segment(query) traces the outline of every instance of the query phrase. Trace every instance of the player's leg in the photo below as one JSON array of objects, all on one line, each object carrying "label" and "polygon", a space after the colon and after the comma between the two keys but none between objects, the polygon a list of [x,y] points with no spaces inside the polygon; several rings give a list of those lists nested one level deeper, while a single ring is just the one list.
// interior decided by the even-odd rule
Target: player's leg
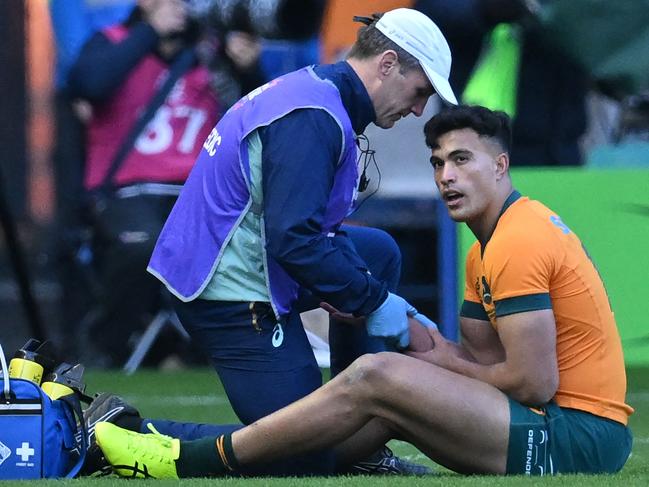
[{"label": "player's leg", "polygon": [[[341,453],[355,453],[345,445],[355,442],[354,435],[360,431],[371,449],[392,436],[401,437],[412,443],[434,460],[459,472],[504,473],[507,462],[507,448],[509,436],[509,403],[505,395],[487,384],[458,375],[422,361],[394,353],[365,355],[324,386],[303,399],[232,434],[190,442],[152,438],[148,435],[135,435],[109,426],[97,429],[98,442],[112,464],[151,468],[166,476],[202,476],[241,472],[256,465],[272,464],[288,457],[342,444]],[[128,475],[130,470],[124,469],[120,474]],[[124,446],[128,434],[128,447]]]},{"label": "player's leg", "polygon": [[364,356],[326,385],[307,397],[230,435],[193,442],[187,442],[134,434],[105,423],[97,425],[98,442],[111,463],[128,467],[119,474],[126,475],[139,466],[159,471],[164,477],[214,475],[244,471],[251,466],[276,462],[285,457],[337,444],[339,453],[347,453],[352,461],[360,438],[371,448],[393,435],[409,441],[434,460],[458,472],[499,474],[614,473],[624,465],[631,450],[631,434],[623,424],[584,412],[560,408],[552,402],[538,409],[523,406],[489,385],[402,355],[385,353]]},{"label": "player's leg", "polygon": [[378,445],[385,440],[385,435],[401,437],[412,443],[435,461],[460,472],[505,473],[509,428],[509,404],[506,395],[491,386],[400,354],[377,354],[364,356],[333,380],[306,398],[233,434],[232,445],[235,458],[242,465],[280,458],[288,452],[299,452],[342,443],[345,451],[350,454],[350,448],[344,448],[344,442],[364,428],[374,418],[380,418],[384,433],[374,437]]},{"label": "player's leg", "polygon": [[132,431],[136,431],[142,433],[149,433],[148,424],[153,425],[156,430],[165,435],[171,436],[185,440],[193,440],[206,437],[217,436],[233,432],[244,427],[244,424],[221,424],[199,423],[188,422],[151,418],[143,418],[137,430],[130,428]]}]

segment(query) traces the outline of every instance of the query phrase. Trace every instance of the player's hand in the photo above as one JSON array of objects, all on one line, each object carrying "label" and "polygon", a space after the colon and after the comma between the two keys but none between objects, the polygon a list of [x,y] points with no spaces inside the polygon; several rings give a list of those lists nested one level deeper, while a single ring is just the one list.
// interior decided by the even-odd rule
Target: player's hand
[{"label": "player's hand", "polygon": [[424,352],[434,349],[434,343],[432,338],[429,334],[426,326],[422,325],[422,323],[413,317],[409,317],[408,320],[410,337],[410,341],[408,346],[407,351]]},{"label": "player's hand", "polygon": [[407,355],[445,368],[452,356],[456,355],[454,347],[452,343],[445,339],[437,329],[429,328],[425,328],[425,331],[428,335],[433,347],[426,351],[408,350],[404,352]]},{"label": "player's hand", "polygon": [[329,313],[330,317],[345,323],[358,326],[364,324],[365,320],[365,317],[355,317],[353,314],[349,313],[342,312],[326,302],[321,302],[320,307]]},{"label": "player's hand", "polygon": [[369,336],[384,338],[389,343],[396,346],[397,349],[404,349],[408,346],[410,338],[409,331],[408,317],[407,313],[411,306],[406,300],[399,296],[389,292],[386,300],[375,310],[367,316],[366,326]]}]

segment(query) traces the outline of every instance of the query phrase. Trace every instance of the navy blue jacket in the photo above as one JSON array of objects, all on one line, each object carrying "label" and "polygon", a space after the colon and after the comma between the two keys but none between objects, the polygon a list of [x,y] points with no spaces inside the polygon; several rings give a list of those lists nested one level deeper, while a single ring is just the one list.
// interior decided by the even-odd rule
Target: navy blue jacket
[{"label": "navy blue jacket", "polygon": [[[342,234],[333,239],[320,239],[316,245],[312,236],[320,233],[323,211],[327,201],[342,143],[340,129],[332,117],[322,110],[304,109],[295,111],[261,130],[262,152],[262,170],[266,240],[270,253],[281,253],[283,265],[293,278],[310,289],[316,295],[326,295],[342,310],[353,312],[358,315],[367,314],[377,308],[387,297],[387,284],[378,281],[364,272],[366,267],[347,238]],[[350,117],[355,132],[360,135],[375,118],[373,105],[362,82],[346,61],[335,64],[316,66],[315,73],[322,78],[331,80],[340,91],[344,105]],[[290,170],[281,161],[291,159]],[[291,229],[288,236],[283,230],[287,228]]]}]

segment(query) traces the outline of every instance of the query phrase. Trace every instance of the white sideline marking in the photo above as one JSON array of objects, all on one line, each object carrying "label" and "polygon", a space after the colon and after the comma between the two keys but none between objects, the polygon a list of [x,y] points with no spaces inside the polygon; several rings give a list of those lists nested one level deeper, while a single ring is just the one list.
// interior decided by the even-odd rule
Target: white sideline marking
[{"label": "white sideline marking", "polygon": [[203,395],[179,396],[148,395],[132,394],[125,396],[125,400],[130,403],[144,404],[155,403],[156,405],[169,406],[208,406],[223,405],[230,404],[225,396]]},{"label": "white sideline marking", "polygon": [[638,438],[634,438],[633,441],[634,443],[643,444],[649,444],[649,437],[636,437]]}]

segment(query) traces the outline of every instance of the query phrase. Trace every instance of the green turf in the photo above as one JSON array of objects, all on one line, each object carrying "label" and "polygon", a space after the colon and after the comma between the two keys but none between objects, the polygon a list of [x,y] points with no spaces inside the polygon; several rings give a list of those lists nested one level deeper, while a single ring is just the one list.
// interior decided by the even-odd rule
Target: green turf
[{"label": "green turf", "polygon": [[[630,422],[635,437],[633,454],[622,472],[614,476],[563,476],[552,478],[530,478],[514,477],[502,478],[478,476],[464,477],[449,472],[439,467],[435,467],[439,475],[419,479],[415,478],[339,477],[327,479],[320,478],[306,479],[196,479],[171,482],[154,480],[136,481],[138,485],[175,485],[179,483],[192,487],[222,485],[272,486],[285,487],[304,485],[329,487],[340,486],[364,487],[437,485],[478,486],[489,485],[518,486],[541,486],[550,485],[595,487],[613,485],[649,486],[649,369],[637,368],[629,371],[629,392],[628,401],[636,410]],[[117,372],[89,371],[86,379],[89,391],[112,391],[122,395],[146,416],[201,422],[232,422],[236,420],[215,374],[207,368],[189,371],[169,372],[143,371],[129,377]],[[41,481],[38,485],[64,486],[69,485],[77,487],[94,484],[99,487],[124,486],[127,481],[115,478],[81,479],[65,481]],[[403,442],[392,442],[390,445],[398,455],[423,463],[433,464],[413,447]],[[4,482],[0,485],[33,485],[26,482]]]}]

